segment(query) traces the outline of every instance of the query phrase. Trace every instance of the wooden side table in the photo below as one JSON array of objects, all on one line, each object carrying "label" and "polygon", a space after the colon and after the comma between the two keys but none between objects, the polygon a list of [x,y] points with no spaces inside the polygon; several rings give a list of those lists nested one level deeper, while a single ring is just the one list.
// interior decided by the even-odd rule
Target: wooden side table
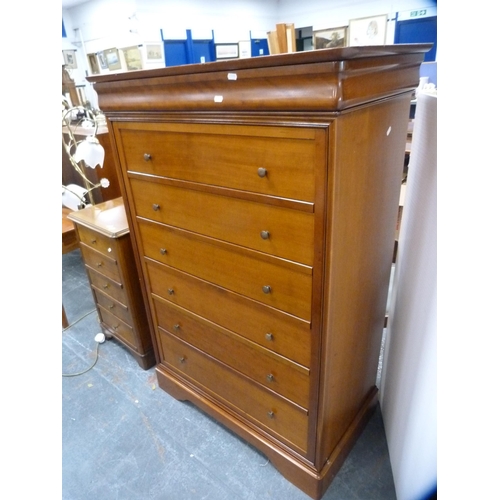
[{"label": "wooden side table", "polygon": [[75,223],[83,258],[89,279],[101,326],[105,334],[116,339],[130,351],[142,368],[148,369],[156,363],[146,310],[136,267],[129,232],[128,224],[122,198],[120,197],[72,213],[67,217]]}]

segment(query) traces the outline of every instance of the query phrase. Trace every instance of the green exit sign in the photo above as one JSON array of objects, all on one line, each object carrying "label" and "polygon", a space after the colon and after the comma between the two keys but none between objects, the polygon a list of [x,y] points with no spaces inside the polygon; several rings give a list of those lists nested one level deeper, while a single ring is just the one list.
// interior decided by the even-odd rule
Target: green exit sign
[{"label": "green exit sign", "polygon": [[416,17],[425,16],[427,12],[427,10],[425,9],[423,10],[419,10],[411,11],[410,13],[410,17]]}]

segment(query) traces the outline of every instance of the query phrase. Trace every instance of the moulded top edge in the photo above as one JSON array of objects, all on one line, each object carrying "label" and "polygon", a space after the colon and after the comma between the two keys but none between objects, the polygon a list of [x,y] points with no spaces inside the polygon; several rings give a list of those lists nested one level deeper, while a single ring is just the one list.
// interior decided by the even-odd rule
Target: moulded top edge
[{"label": "moulded top edge", "polygon": [[95,83],[132,80],[168,76],[183,75],[224,71],[231,71],[293,65],[298,64],[309,64],[325,62],[338,62],[355,59],[384,57],[394,55],[415,54],[419,53],[423,55],[431,49],[432,43],[424,44],[398,44],[378,46],[367,46],[335,48],[264,56],[260,56],[249,58],[174,66],[170,67],[91,76],[87,77],[88,82]]}]

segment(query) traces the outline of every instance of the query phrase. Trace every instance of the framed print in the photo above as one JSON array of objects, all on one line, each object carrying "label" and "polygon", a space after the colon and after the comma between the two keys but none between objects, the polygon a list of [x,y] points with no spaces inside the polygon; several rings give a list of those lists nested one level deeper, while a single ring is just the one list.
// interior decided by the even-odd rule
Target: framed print
[{"label": "framed print", "polygon": [[347,27],[343,26],[345,27],[340,27],[322,30],[318,30],[313,32],[313,48],[316,49],[342,47],[346,47],[346,37]]},{"label": "framed print", "polygon": [[142,69],[142,61],[141,52],[138,46],[134,46],[132,47],[128,47],[123,49],[124,57],[126,62],[127,70],[131,71],[132,70],[138,70]]},{"label": "framed print", "polygon": [[66,67],[72,69],[76,69],[77,67],[76,54],[76,50],[64,50],[62,51],[63,53],[64,63]]},{"label": "framed print", "polygon": [[387,15],[382,15],[378,16],[349,20],[349,46],[383,45],[385,44],[385,38],[387,22]]},{"label": "framed print", "polygon": [[225,59],[231,59],[239,57],[239,47],[238,43],[230,44],[221,44],[215,44],[216,56],[216,60]]},{"label": "framed print", "polygon": [[117,48],[112,48],[114,49],[108,49],[104,51],[104,55],[107,63],[107,67],[111,70],[116,70],[121,69],[121,64],[119,54]]},{"label": "framed print", "polygon": [[250,40],[244,40],[238,42],[239,48],[239,58],[247,58],[251,57],[251,44]]},{"label": "framed print", "polygon": [[158,43],[159,44],[146,44],[145,48],[146,56],[146,61],[149,62],[160,62],[164,59],[163,58],[162,44]]},{"label": "framed print", "polygon": [[90,69],[92,75],[100,74],[99,64],[98,61],[97,54],[93,53],[95,54],[88,54],[87,56]]},{"label": "framed print", "polygon": [[108,69],[108,67],[105,55],[104,56],[104,52],[100,51],[102,52],[98,52],[97,55],[100,65],[101,69]]}]

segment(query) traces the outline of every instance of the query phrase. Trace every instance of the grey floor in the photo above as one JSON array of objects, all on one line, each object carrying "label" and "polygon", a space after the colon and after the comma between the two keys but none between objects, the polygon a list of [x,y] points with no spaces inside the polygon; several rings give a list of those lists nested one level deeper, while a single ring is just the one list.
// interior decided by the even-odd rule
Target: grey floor
[{"label": "grey floor", "polygon": [[[282,477],[265,456],[189,403],[176,401],[158,387],[154,368],[144,371],[124,347],[111,339],[98,346],[94,338],[100,330],[80,250],[62,256],[62,296],[70,327],[62,332],[62,372],[67,375],[77,374],[91,367],[97,355],[97,363],[86,373],[62,378],[62,500],[182,500],[186,499],[237,500],[265,499],[282,500],[306,500],[310,498]],[[396,498],[381,412],[379,407],[323,498],[327,500],[390,500]]]}]

